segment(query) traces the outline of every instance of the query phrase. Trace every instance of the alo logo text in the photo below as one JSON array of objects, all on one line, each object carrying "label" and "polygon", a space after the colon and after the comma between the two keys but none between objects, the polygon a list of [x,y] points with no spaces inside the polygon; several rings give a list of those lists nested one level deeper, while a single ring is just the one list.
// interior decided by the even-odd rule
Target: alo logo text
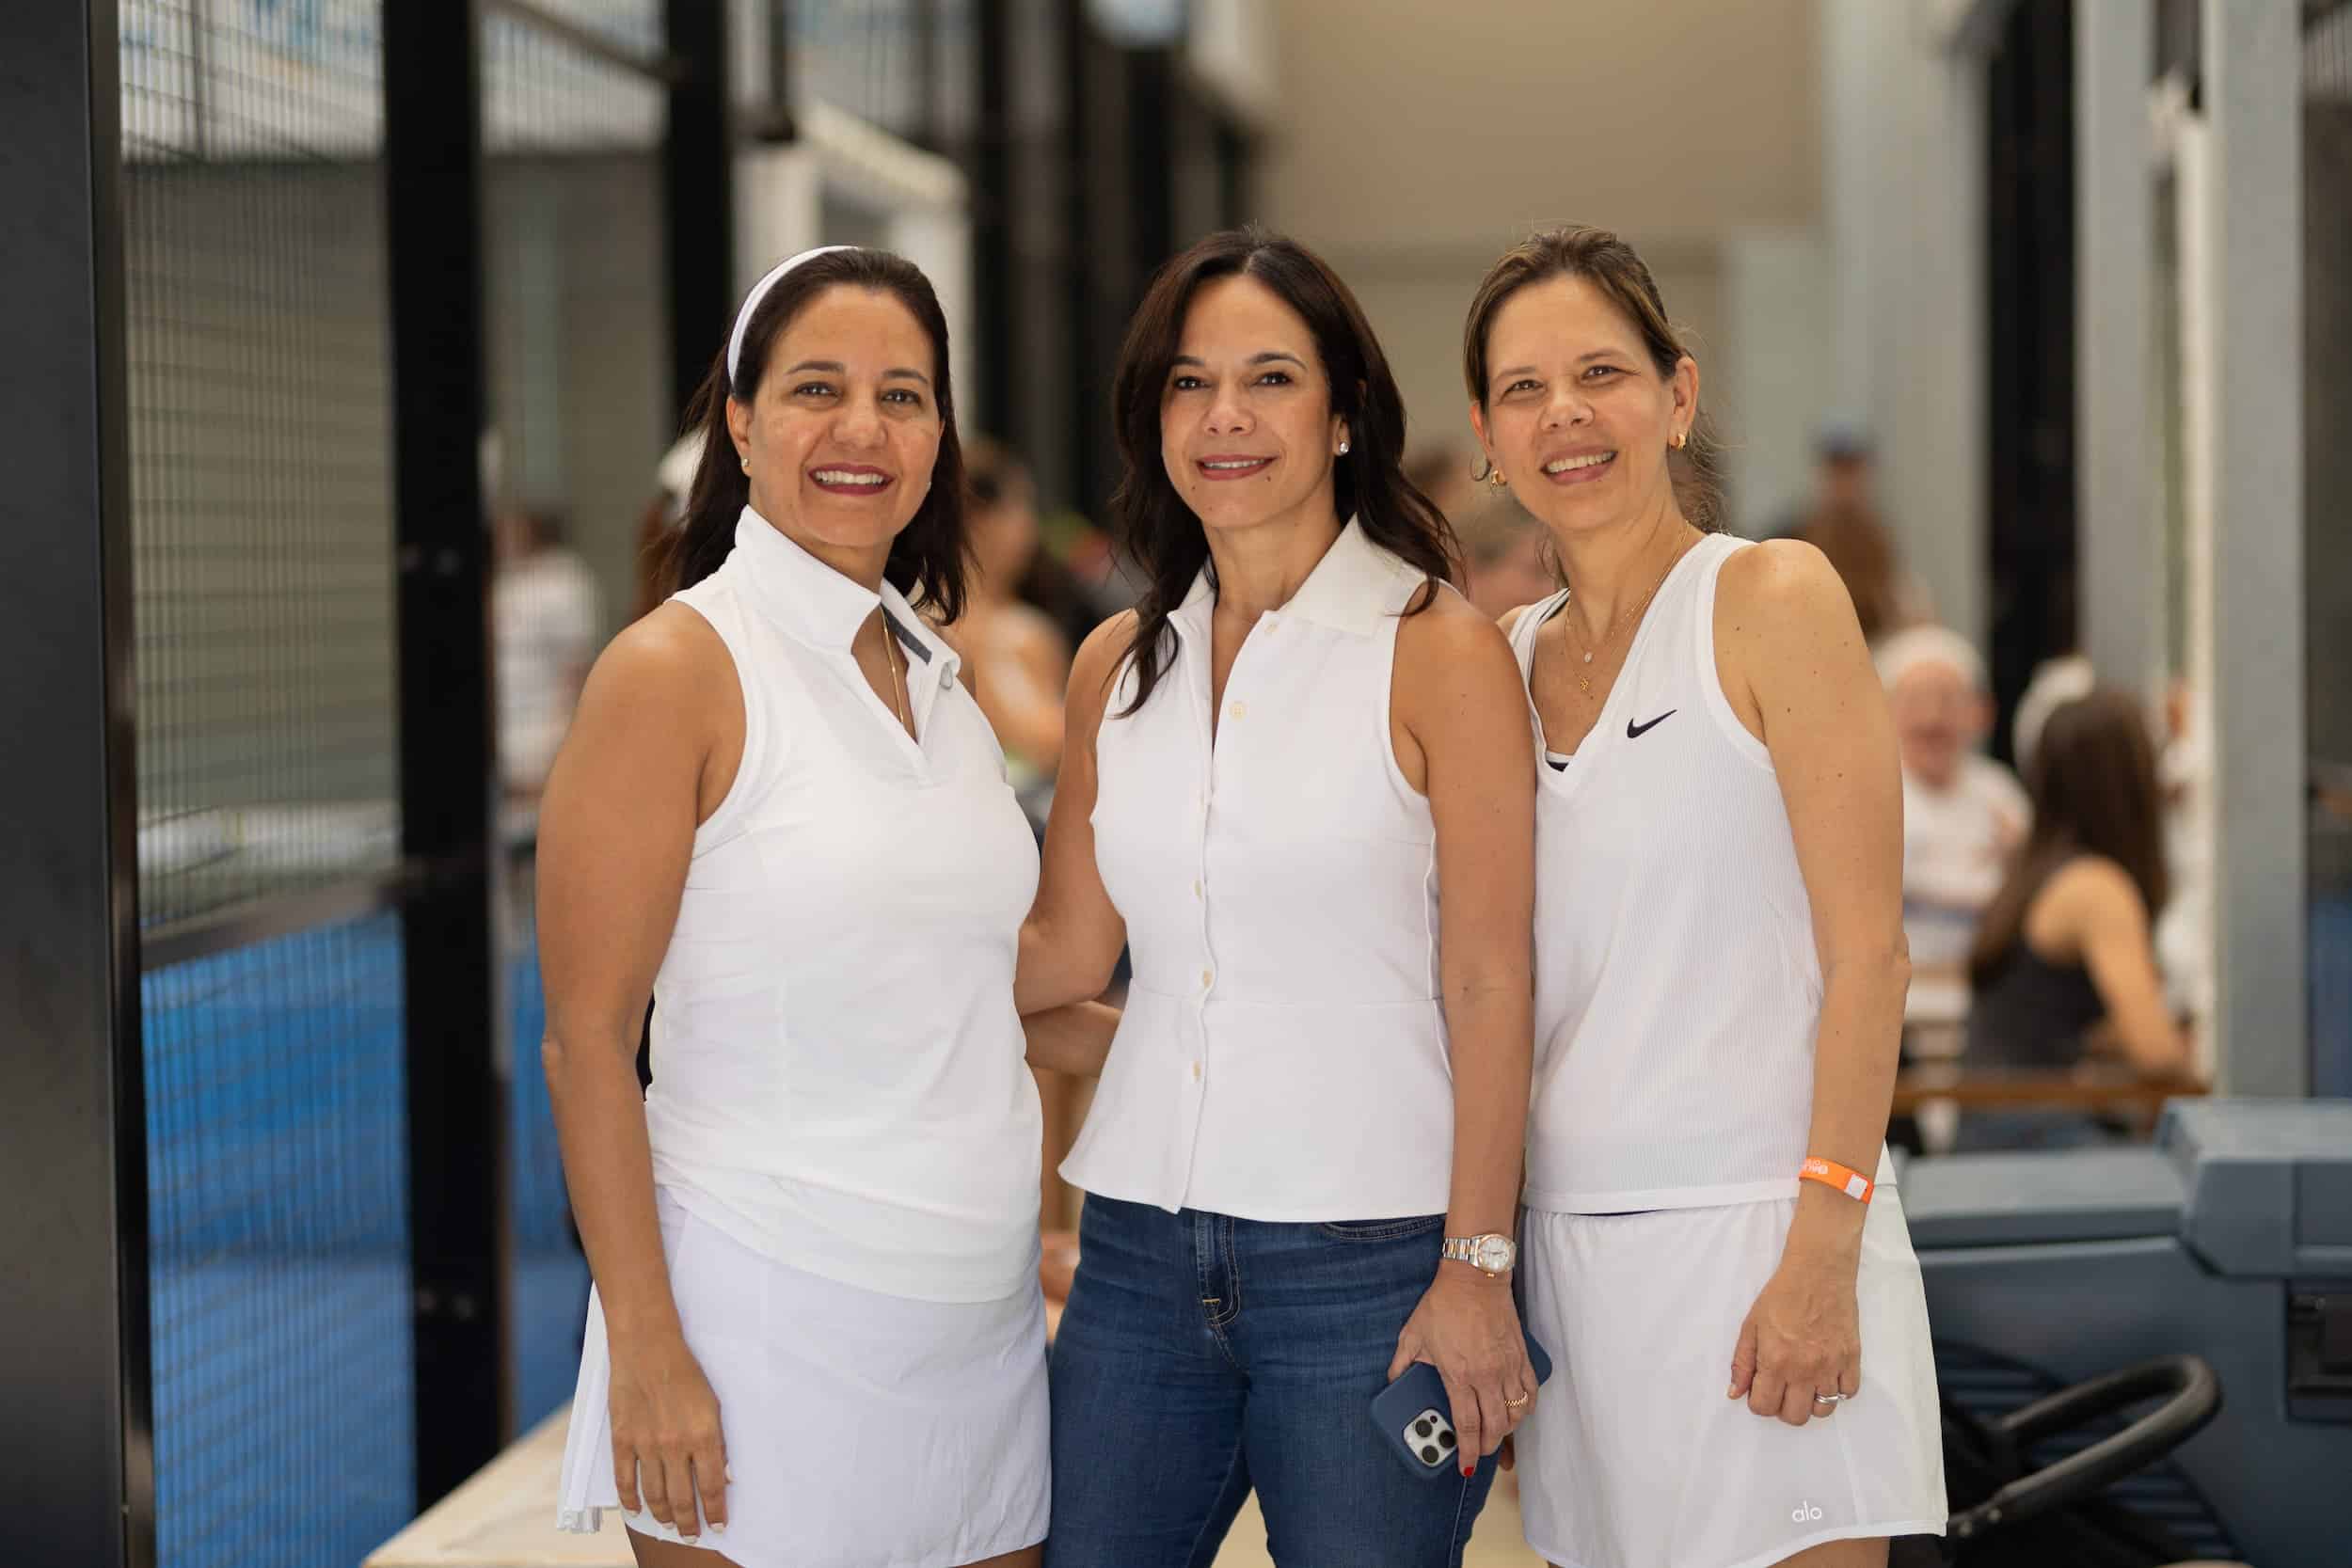
[{"label": "alo logo text", "polygon": [[1792,1522],[1802,1523],[1820,1521],[1824,1516],[1823,1512],[1820,1507],[1802,1501],[1791,1513],[1790,1517]]}]

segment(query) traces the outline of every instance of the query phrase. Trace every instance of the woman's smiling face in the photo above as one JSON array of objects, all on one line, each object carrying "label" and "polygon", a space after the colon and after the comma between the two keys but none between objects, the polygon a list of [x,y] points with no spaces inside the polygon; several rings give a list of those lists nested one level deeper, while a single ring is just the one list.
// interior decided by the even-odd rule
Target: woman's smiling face
[{"label": "woman's smiling face", "polygon": [[1263,284],[1245,275],[1232,275],[1201,286],[1189,305],[1161,400],[1161,448],[1166,471],[1180,497],[1211,533],[1256,526],[1290,516],[1334,510],[1332,460],[1346,432],[1332,411],[1328,380],[1307,322]]},{"label": "woman's smiling face", "polygon": [[1696,416],[1697,366],[1686,356],[1668,376],[1659,374],[1637,327],[1601,291],[1581,277],[1560,274],[1519,288],[1497,310],[1488,333],[1484,405],[1472,404],[1471,420],[1480,440],[1521,503],[1556,534],[1573,535],[1671,503],[1667,451]]},{"label": "woman's smiling face", "polygon": [[842,549],[884,548],[912,519],[929,490],[944,427],[934,390],[935,365],[930,341],[914,314],[890,293],[845,284],[829,288],[807,303],[776,338],[752,402],[730,401],[728,420],[739,451],[749,460],[752,504],[764,517],[797,535]]}]

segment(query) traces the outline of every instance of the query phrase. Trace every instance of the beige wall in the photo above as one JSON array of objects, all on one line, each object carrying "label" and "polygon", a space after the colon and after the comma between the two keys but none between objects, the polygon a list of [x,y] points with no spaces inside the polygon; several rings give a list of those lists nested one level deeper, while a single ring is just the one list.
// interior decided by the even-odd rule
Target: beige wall
[{"label": "beige wall", "polygon": [[1808,232],[1820,221],[1820,60],[1812,0],[1279,0],[1279,92],[1259,188],[1261,217],[1324,251],[1357,291],[1388,349],[1406,396],[1415,444],[1442,436],[1470,449],[1458,366],[1461,315],[1483,270],[1510,240],[1537,224],[1579,220],[1618,229],[1645,251],[1671,312],[1692,332],[1711,387],[1724,393],[1758,379],[1735,362],[1743,335],[1726,308],[1755,292],[1732,287],[1725,244],[1745,231]]}]

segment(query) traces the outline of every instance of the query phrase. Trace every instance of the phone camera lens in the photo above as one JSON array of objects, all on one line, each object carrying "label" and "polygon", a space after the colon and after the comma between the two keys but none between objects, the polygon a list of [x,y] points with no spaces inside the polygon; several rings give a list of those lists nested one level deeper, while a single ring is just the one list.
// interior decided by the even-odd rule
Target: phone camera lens
[{"label": "phone camera lens", "polygon": [[1454,1433],[1449,1430],[1439,1432],[1437,1440],[1438,1447],[1449,1450],[1454,1446],[1455,1438]]},{"label": "phone camera lens", "polygon": [[1421,1456],[1424,1464],[1434,1466],[1441,1462],[1441,1455],[1438,1448],[1434,1446],[1424,1446],[1421,1450]]},{"label": "phone camera lens", "polygon": [[1426,1439],[1432,1434],[1433,1423],[1428,1418],[1423,1417],[1415,1423],[1414,1430],[1416,1435]]}]

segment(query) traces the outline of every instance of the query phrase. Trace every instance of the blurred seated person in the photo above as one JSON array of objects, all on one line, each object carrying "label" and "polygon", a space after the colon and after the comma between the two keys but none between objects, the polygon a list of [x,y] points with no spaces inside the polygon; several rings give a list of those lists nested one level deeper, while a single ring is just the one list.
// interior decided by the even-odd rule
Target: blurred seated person
[{"label": "blurred seated person", "polygon": [[[1976,994],[1968,1020],[1965,1065],[1970,1074],[2080,1070],[2095,1044],[2144,1080],[2185,1080],[2188,1048],[2167,1006],[2151,931],[2168,895],[2160,793],[2147,721],[2134,697],[2104,688],[2050,711],[2026,773],[2033,824],[1978,933],[1969,966]],[[2038,1110],[1969,1111],[1959,1127],[1958,1149],[2078,1147],[2106,1142],[2115,1136],[2100,1119],[2084,1112]]]},{"label": "blurred seated person", "polygon": [[1464,514],[1451,516],[1461,549],[1462,591],[1473,607],[1492,621],[1513,610],[1550,596],[1559,587],[1546,550],[1546,530],[1513,498],[1506,493],[1473,500]]},{"label": "blurred seated person", "polygon": [[595,577],[585,562],[564,544],[563,519],[549,512],[511,507],[497,515],[493,528],[493,578],[490,595],[500,773],[509,800],[523,804],[535,801],[570,721],[587,673],[601,644],[602,605]]},{"label": "blurred seated person", "polygon": [[2008,768],[1977,750],[1992,726],[1993,711],[1983,662],[1969,641],[1947,627],[1925,626],[1896,631],[1879,646],[1876,659],[1897,733],[1902,775],[1904,921],[1915,980],[1945,980],[1957,990],[1979,918],[2002,885],[2010,856],[2024,841],[2032,814],[2025,791]]},{"label": "blurred seated person", "polygon": [[1054,779],[1063,746],[1063,700],[1069,676],[1072,647],[1060,627],[1045,613],[1018,596],[1018,589],[1039,550],[1040,530],[1034,484],[1025,467],[1003,445],[976,436],[964,443],[971,559],[965,613],[947,632],[972,666],[975,697],[1006,755],[1014,788],[1024,792]]}]

